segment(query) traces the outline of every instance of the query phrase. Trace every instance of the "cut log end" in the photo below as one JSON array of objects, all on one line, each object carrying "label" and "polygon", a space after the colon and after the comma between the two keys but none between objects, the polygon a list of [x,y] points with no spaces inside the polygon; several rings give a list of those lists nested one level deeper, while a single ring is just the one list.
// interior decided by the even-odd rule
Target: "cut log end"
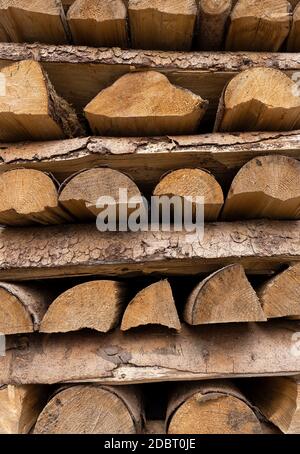
[{"label": "cut log end", "polygon": [[[192,202],[193,214],[195,214],[198,205],[204,205],[204,217],[206,221],[215,221],[218,217],[224,202],[223,192],[221,187],[219,184],[211,174],[201,169],[181,169],[168,173],[155,188],[154,193],[155,196],[170,196],[168,197],[178,196],[183,198],[188,197],[192,197]],[[197,202],[197,197],[203,199]]]},{"label": "cut log end", "polygon": [[160,325],[180,332],[181,327],[173,297],[171,287],[167,280],[162,280],[147,287],[138,293],[128,305],[123,316],[121,326],[121,330],[124,331],[141,326],[150,325]]},{"label": "cut log end", "polygon": [[294,11],[293,16],[292,24],[287,44],[287,51],[290,52],[299,52],[300,50],[300,4],[299,2]]},{"label": "cut log end", "polygon": [[184,318],[187,323],[194,325],[217,323],[244,322],[257,322],[266,321],[266,318],[262,310],[257,295],[249,282],[241,265],[235,264],[221,269],[209,276],[197,285],[189,297],[184,312]]},{"label": "cut log end", "polygon": [[94,133],[102,135],[123,136],[150,136],[171,134],[178,135],[196,132],[206,109],[207,101],[187,90],[172,85],[164,75],[154,71],[147,71],[124,75],[109,87],[101,91],[85,108],[85,114]]},{"label": "cut log end", "polygon": [[277,52],[283,44],[289,33],[291,21],[290,12],[291,9],[290,4],[287,0],[238,0],[231,14],[229,28],[226,41],[226,50],[235,51],[262,51]]},{"label": "cut log end", "polygon": [[43,319],[40,327],[40,331],[45,333],[66,332],[79,330],[85,328],[93,329],[102,332],[108,332],[118,324],[120,319],[124,298],[124,290],[122,284],[116,281],[102,280],[97,281],[93,281],[78,285],[68,290],[59,296],[50,306]]},{"label": "cut log end", "polygon": [[232,0],[221,0],[217,1],[211,0],[202,0],[199,4],[199,23],[198,46],[201,50],[210,51],[217,51],[222,49],[227,22],[232,6]]},{"label": "cut log end", "polygon": [[264,218],[273,219],[300,219],[300,191],[299,187],[300,171],[300,164],[298,160],[284,156],[276,155],[264,156],[253,159],[243,166],[234,178],[224,205],[222,216],[223,220],[252,219]]},{"label": "cut log end", "polygon": [[[108,387],[104,387],[83,385],[79,385],[64,389],[57,393],[48,403],[40,415],[34,430],[34,434],[134,434],[140,431],[142,422],[140,404],[139,400],[133,395],[134,391],[125,391]],[[133,412],[132,405],[129,398],[134,399],[135,412]]]},{"label": "cut log end", "polygon": [[83,130],[78,120],[75,112],[66,101],[58,96],[53,87],[48,77],[39,63],[32,60],[26,60],[12,64],[3,68],[0,73],[1,79],[4,83],[4,96],[0,96],[0,141],[5,142],[10,142],[30,140],[42,140],[61,139],[67,137],[72,137],[82,134]]}]

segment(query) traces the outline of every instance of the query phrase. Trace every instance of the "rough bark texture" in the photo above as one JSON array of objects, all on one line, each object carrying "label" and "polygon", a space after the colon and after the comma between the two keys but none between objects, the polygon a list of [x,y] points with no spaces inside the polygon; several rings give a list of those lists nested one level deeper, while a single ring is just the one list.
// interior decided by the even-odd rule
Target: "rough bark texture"
[{"label": "rough bark texture", "polygon": [[94,225],[69,225],[39,228],[19,228],[3,229],[0,233],[0,279],[29,279],[59,276],[67,276],[99,274],[112,276],[116,274],[122,275],[160,272],[164,274],[195,274],[202,271],[209,272],[231,263],[241,263],[248,273],[265,273],[276,270],[281,266],[300,260],[300,221],[286,222],[250,221],[231,223],[216,223],[206,224],[203,239],[200,233],[190,234],[183,232],[99,232]]},{"label": "rough bark texture", "polygon": [[266,133],[210,134],[194,136],[170,136],[163,138],[115,138],[93,137],[46,142],[11,144],[2,144],[0,150],[0,171],[20,167],[37,169],[53,173],[58,180],[62,181],[73,173],[96,166],[108,167],[124,172],[133,179],[143,191],[150,191],[157,184],[162,175],[171,170],[187,167],[202,167],[212,172],[220,183],[227,185],[239,169],[247,162],[257,156],[273,154],[281,154],[300,159],[300,152],[299,147],[300,135],[299,131],[282,133],[274,132]]},{"label": "rough bark texture", "polygon": [[292,336],[299,331],[299,323],[292,321],[287,322],[271,322],[264,324],[243,324],[211,326],[198,328],[183,326],[180,334],[169,333],[164,329],[145,332],[123,334],[118,330],[104,336],[100,334],[87,332],[64,335],[41,335],[35,334],[20,338],[12,336],[7,339],[7,349],[6,356],[0,358],[0,382],[12,384],[94,381],[118,384],[163,381],[191,380],[247,376],[296,375],[300,369],[300,357],[291,355]]}]

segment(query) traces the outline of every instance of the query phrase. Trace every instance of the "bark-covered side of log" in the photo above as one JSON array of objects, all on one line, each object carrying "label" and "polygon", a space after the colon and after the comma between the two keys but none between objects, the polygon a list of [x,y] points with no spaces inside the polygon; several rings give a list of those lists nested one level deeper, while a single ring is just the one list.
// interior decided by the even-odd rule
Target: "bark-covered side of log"
[{"label": "bark-covered side of log", "polygon": [[292,354],[294,334],[299,331],[299,322],[272,322],[265,324],[235,324],[231,326],[210,326],[198,328],[183,326],[180,335],[161,329],[124,334],[117,330],[104,336],[96,333],[76,333],[64,335],[31,335],[27,337],[8,337],[6,356],[0,358],[0,382],[16,384],[33,383],[52,383],[72,381],[95,381],[114,384],[162,381],[192,380],[222,377],[242,376],[287,375],[300,373],[300,357]]},{"label": "bark-covered side of log", "polygon": [[30,279],[46,277],[99,274],[112,276],[136,273],[193,274],[203,271],[209,272],[231,263],[241,263],[248,273],[273,271],[284,265],[300,260],[300,221],[251,221],[247,222],[206,223],[203,237],[199,232],[187,234],[182,232],[99,232],[94,224],[80,225],[69,225],[39,228],[9,228],[0,230],[0,279]]},{"label": "bark-covered side of log", "polygon": [[78,171],[96,166],[107,166],[126,173],[144,190],[151,189],[157,184],[161,176],[170,170],[188,167],[205,168],[213,173],[220,183],[226,183],[230,182],[235,173],[247,162],[254,157],[270,154],[280,154],[300,159],[300,151],[299,147],[300,135],[299,131],[282,133],[270,133],[206,134],[194,136],[183,136],[155,138],[125,138],[93,137],[56,141],[33,143],[1,144],[0,155],[0,171],[21,167],[32,168],[53,173],[57,179],[61,181]]}]

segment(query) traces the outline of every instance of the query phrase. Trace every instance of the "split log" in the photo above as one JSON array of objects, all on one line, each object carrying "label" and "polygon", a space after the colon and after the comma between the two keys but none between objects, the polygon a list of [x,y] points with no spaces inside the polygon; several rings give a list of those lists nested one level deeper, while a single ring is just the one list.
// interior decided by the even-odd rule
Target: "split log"
[{"label": "split log", "polygon": [[172,85],[166,76],[154,71],[146,71],[124,75],[111,86],[103,90],[85,107],[84,111],[93,132],[100,135],[140,136],[144,135],[149,136],[175,134],[179,135],[196,132],[206,109],[207,101],[187,90]]},{"label": "split log", "polygon": [[[214,177],[207,171],[199,169],[179,169],[165,175],[155,188],[153,192],[154,196],[167,196],[171,197],[175,196],[179,196],[183,198],[188,197],[192,197],[192,204],[193,214],[195,214],[197,209],[197,205],[204,204],[204,219],[207,221],[214,221],[218,219],[221,210],[224,202],[223,192],[221,187]],[[197,202],[197,197],[203,197],[203,202]]]},{"label": "split log", "polygon": [[33,427],[47,399],[47,389],[45,386],[35,385],[13,386],[10,385],[6,386],[0,386],[0,434],[28,434]]},{"label": "split log", "polygon": [[291,22],[291,15],[290,17],[291,8],[290,3],[286,0],[238,0],[230,16],[230,23],[226,41],[226,50],[231,51],[251,51],[278,52],[287,37],[289,33]]},{"label": "split log", "polygon": [[1,195],[0,202],[0,224],[14,226],[30,225],[35,223],[44,224],[55,224],[72,221],[70,215],[58,206],[58,192],[54,181],[50,176],[38,170],[26,169],[17,169],[0,173],[0,191]]},{"label": "split log", "polygon": [[84,328],[88,328],[103,332],[107,332],[119,324],[124,298],[124,289],[121,283],[116,281],[102,280],[98,281],[91,281],[75,286],[58,296],[49,307],[41,323],[40,331],[45,333],[66,332],[79,330]]},{"label": "split log", "polygon": [[264,156],[253,159],[243,166],[236,176],[233,181],[226,199],[222,214],[222,218],[227,220],[263,218],[276,219],[300,219],[300,190],[299,186],[300,172],[300,162],[294,159],[279,155],[277,156]]},{"label": "split log", "polygon": [[168,405],[166,422],[168,434],[261,434],[262,430],[260,422],[253,409],[242,393],[229,381],[206,381],[195,383],[176,386]]},{"label": "split log", "polygon": [[247,380],[247,384],[245,388],[247,395],[265,416],[283,432],[287,434],[300,434],[300,382],[299,378],[287,377],[269,377],[267,378],[263,378]]},{"label": "split log", "polygon": [[50,303],[50,292],[45,289],[42,291],[35,286],[22,285],[0,282],[0,332],[6,335],[32,332],[38,330],[41,321]]},{"label": "split log", "polygon": [[26,140],[42,140],[61,139],[65,137],[72,137],[84,133],[81,126],[74,111],[67,102],[58,96],[53,87],[48,77],[38,62],[31,60],[18,62],[3,68],[0,73],[1,77],[4,81],[4,96],[0,96],[0,141],[12,142]]},{"label": "split log", "polygon": [[200,50],[211,51],[215,50],[218,51],[222,49],[227,21],[232,8],[232,0],[202,0],[199,4],[199,25],[198,46]]},{"label": "split log", "polygon": [[162,280],[151,285],[142,290],[131,300],[124,313],[121,325],[121,330],[126,331],[136,327],[148,325],[159,325],[179,331],[180,331],[181,327],[170,284],[167,280]]},{"label": "split log", "polygon": [[103,46],[112,47],[116,46],[126,48],[128,44],[126,17],[127,19],[127,11],[123,0],[76,0],[68,11],[67,18],[73,38],[75,44],[99,47]]},{"label": "split log", "polygon": [[256,322],[267,321],[263,312],[258,298],[255,292],[247,278],[242,266],[238,264],[234,264],[221,269],[212,274],[198,284],[189,297],[184,312],[184,320],[191,325],[196,325],[216,323],[245,322]]},{"label": "split log", "polygon": [[113,387],[89,385],[78,385],[59,390],[47,404],[39,417],[34,430],[34,434],[131,434],[140,433],[143,425],[143,415],[140,396],[136,388],[130,387]]},{"label": "split log", "polygon": [[251,323],[208,325],[193,327],[183,324],[179,333],[157,327],[153,329],[135,330],[123,333],[118,330],[105,334],[89,331],[61,334],[43,335],[37,332],[27,336],[6,336],[6,355],[0,358],[0,382],[12,384],[50,384],[64,382],[97,382],[115,384],[194,380],[250,376],[294,375],[300,372],[300,356],[291,354],[292,339],[299,334],[299,322],[277,320],[266,323]]},{"label": "split log", "polygon": [[258,294],[265,314],[267,318],[288,317],[296,317],[300,316],[300,264],[295,264],[269,280],[258,289]]},{"label": "split log", "polygon": [[57,277],[99,275],[103,276],[138,275],[156,272],[165,275],[193,275],[203,272],[208,273],[234,262],[242,264],[248,274],[269,274],[287,264],[300,261],[299,222],[259,221],[244,222],[206,223],[204,233],[170,232],[100,232],[94,224],[54,226],[39,228],[13,228],[0,230],[0,249],[1,253],[0,280],[27,280]]},{"label": "split log", "polygon": [[294,10],[292,24],[289,36],[288,38],[287,47],[288,52],[299,52],[300,50],[300,4],[298,4]]},{"label": "split log", "polygon": [[131,36],[132,46],[136,49],[186,50],[191,49],[197,14],[197,5],[195,0],[182,0],[178,1],[170,0],[129,0],[128,5],[129,21]]},{"label": "split log", "polygon": [[69,42],[69,34],[64,11],[60,2],[56,0],[0,0],[0,29],[2,26],[5,41],[35,43],[37,42],[51,44],[64,44]]},{"label": "split log", "polygon": [[[100,197],[107,197],[106,205],[114,209],[117,216],[123,214],[128,216],[131,210],[129,203],[129,199],[133,199],[138,203],[139,199],[142,203],[141,193],[135,183],[127,176],[115,170],[104,168],[96,168],[81,172],[72,177],[63,184],[59,196],[59,202],[63,208],[73,216],[81,220],[94,220],[97,215],[103,210],[104,206],[100,206],[98,202]],[[122,195],[119,190],[127,190],[127,200],[122,200]]]},{"label": "split log", "polygon": [[295,130],[300,128],[300,103],[299,90],[296,82],[291,79],[280,71],[270,68],[255,68],[247,70],[237,75],[228,83],[220,100],[219,107],[214,127],[215,131],[229,132],[248,131],[280,131]]}]

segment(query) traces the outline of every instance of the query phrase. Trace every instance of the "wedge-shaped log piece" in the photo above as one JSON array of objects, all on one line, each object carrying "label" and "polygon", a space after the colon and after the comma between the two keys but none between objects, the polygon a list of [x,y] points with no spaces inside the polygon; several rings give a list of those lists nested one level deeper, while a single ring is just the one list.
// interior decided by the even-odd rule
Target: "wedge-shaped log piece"
[{"label": "wedge-shaped log piece", "polygon": [[267,318],[286,317],[296,317],[300,316],[300,264],[295,264],[269,280],[259,288],[258,293],[264,312]]},{"label": "wedge-shaped log piece", "polygon": [[300,176],[300,162],[295,159],[278,155],[260,157],[253,159],[243,166],[237,174],[233,181],[226,199],[222,215],[223,219],[229,220],[262,218],[275,219],[300,219],[300,188],[299,184]]},{"label": "wedge-shaped log piece", "polygon": [[198,46],[201,50],[211,51],[216,50],[222,50],[227,21],[232,7],[232,0],[202,0],[199,4],[199,23]]},{"label": "wedge-shaped log piece", "polygon": [[226,87],[221,98],[215,124],[215,131],[219,130],[225,132],[236,131],[284,131],[300,129],[300,103],[299,90],[297,84],[281,71],[271,68],[253,68],[242,72],[233,78]]},{"label": "wedge-shaped log piece", "polygon": [[197,131],[201,119],[205,112],[208,102],[188,90],[172,85],[166,76],[154,71],[147,71],[124,75],[113,84],[100,92],[85,108],[85,114],[94,133],[102,135],[123,136],[149,136],[175,134],[189,134]]},{"label": "wedge-shaped log piece", "polygon": [[114,47],[112,46],[125,47],[128,45],[126,16],[127,16],[126,6],[122,0],[76,0],[68,11],[67,17],[73,39],[75,44],[99,47],[103,46]]},{"label": "wedge-shaped log piece", "polygon": [[167,280],[162,280],[151,285],[140,291],[132,300],[127,307],[123,316],[121,327],[122,332],[133,328],[146,325],[159,325],[180,331],[181,327],[170,284]]},{"label": "wedge-shaped log piece", "polygon": [[124,289],[121,283],[115,281],[103,280],[88,282],[75,286],[58,296],[50,306],[43,319],[41,324],[40,331],[47,333],[76,331],[84,328],[88,328],[103,332],[107,332],[113,328],[119,323],[124,297]]},{"label": "wedge-shaped log piece", "polygon": [[[164,177],[162,179],[155,188],[153,194],[156,196],[167,196],[171,197],[175,196],[179,196],[183,198],[187,197],[191,197],[193,214],[195,214],[198,206],[204,204],[204,218],[208,221],[215,221],[218,217],[224,202],[223,192],[221,187],[214,177],[207,171],[199,169],[180,169],[169,173]],[[201,197],[204,199],[197,202],[197,197]]]},{"label": "wedge-shaped log piece", "polygon": [[281,47],[289,33],[291,21],[291,6],[287,0],[238,0],[230,16],[230,23],[226,41],[226,50],[237,51],[264,51],[277,52]]},{"label": "wedge-shaped log piece", "polygon": [[262,428],[259,420],[254,411],[242,393],[229,381],[219,381],[217,380],[192,383],[176,386],[172,394],[168,405],[166,422],[168,434],[262,434]]},{"label": "wedge-shaped log piece", "polygon": [[40,171],[31,169],[15,169],[0,174],[0,224],[13,226],[28,225],[36,223],[45,224],[56,224],[73,220],[68,213],[58,206],[58,192],[54,181],[50,176]]},{"label": "wedge-shaped log piece", "polygon": [[[114,209],[117,217],[121,216],[125,218],[133,210],[130,206],[130,200],[137,204],[142,203],[142,196],[137,186],[131,179],[121,172],[107,168],[96,168],[81,172],[72,177],[63,184],[61,190],[59,197],[59,201],[62,207],[78,219],[83,220],[94,220],[97,215],[103,210],[104,206],[108,206]],[[127,201],[122,195],[121,191],[127,191]],[[106,198],[100,204],[100,197]]]},{"label": "wedge-shaped log piece", "polygon": [[115,387],[88,385],[78,385],[63,389],[53,396],[40,415],[34,430],[34,434],[133,434],[141,432],[143,420],[143,414],[141,404],[140,395],[135,387]]},{"label": "wedge-shaped log piece", "polygon": [[299,52],[300,50],[300,4],[298,4],[294,10],[292,24],[288,40],[287,46],[287,50],[290,52]]},{"label": "wedge-shaped log piece", "polygon": [[300,434],[300,382],[299,377],[267,377],[263,378],[247,380],[247,384],[245,387],[246,394],[265,416],[268,419],[282,431],[287,434]]},{"label": "wedge-shaped log piece", "polygon": [[61,139],[65,137],[71,137],[84,133],[75,112],[66,101],[58,96],[53,87],[48,77],[39,63],[31,60],[25,60],[5,67],[1,70],[0,75],[4,95],[0,97],[0,141],[5,141],[12,142],[26,140],[42,140]]},{"label": "wedge-shaped log piece", "polygon": [[27,333],[32,332],[38,329],[41,321],[48,308],[51,298],[50,294],[47,290],[43,291],[35,286],[14,284],[0,282],[0,332],[6,335],[13,334]]},{"label": "wedge-shaped log piece", "polygon": [[184,312],[184,318],[186,322],[192,325],[197,325],[215,323],[244,322],[250,322],[267,321],[257,296],[254,290],[248,280],[242,266],[238,264],[234,264],[225,267],[212,274],[198,284],[189,297],[186,304]]},{"label": "wedge-shaped log piece", "polygon": [[33,427],[47,399],[47,387],[39,385],[31,385],[15,386],[11,385],[5,386],[0,386],[0,434],[28,434]]},{"label": "wedge-shaped log piece", "polygon": [[128,4],[130,29],[131,33],[132,46],[137,49],[183,50],[189,50],[191,49],[197,13],[197,5],[195,0],[129,0]]},{"label": "wedge-shaped log piece", "polygon": [[68,42],[69,35],[63,8],[59,0],[0,0],[0,30],[2,27],[3,33],[4,41],[35,43],[37,42],[49,44],[64,44]]}]

